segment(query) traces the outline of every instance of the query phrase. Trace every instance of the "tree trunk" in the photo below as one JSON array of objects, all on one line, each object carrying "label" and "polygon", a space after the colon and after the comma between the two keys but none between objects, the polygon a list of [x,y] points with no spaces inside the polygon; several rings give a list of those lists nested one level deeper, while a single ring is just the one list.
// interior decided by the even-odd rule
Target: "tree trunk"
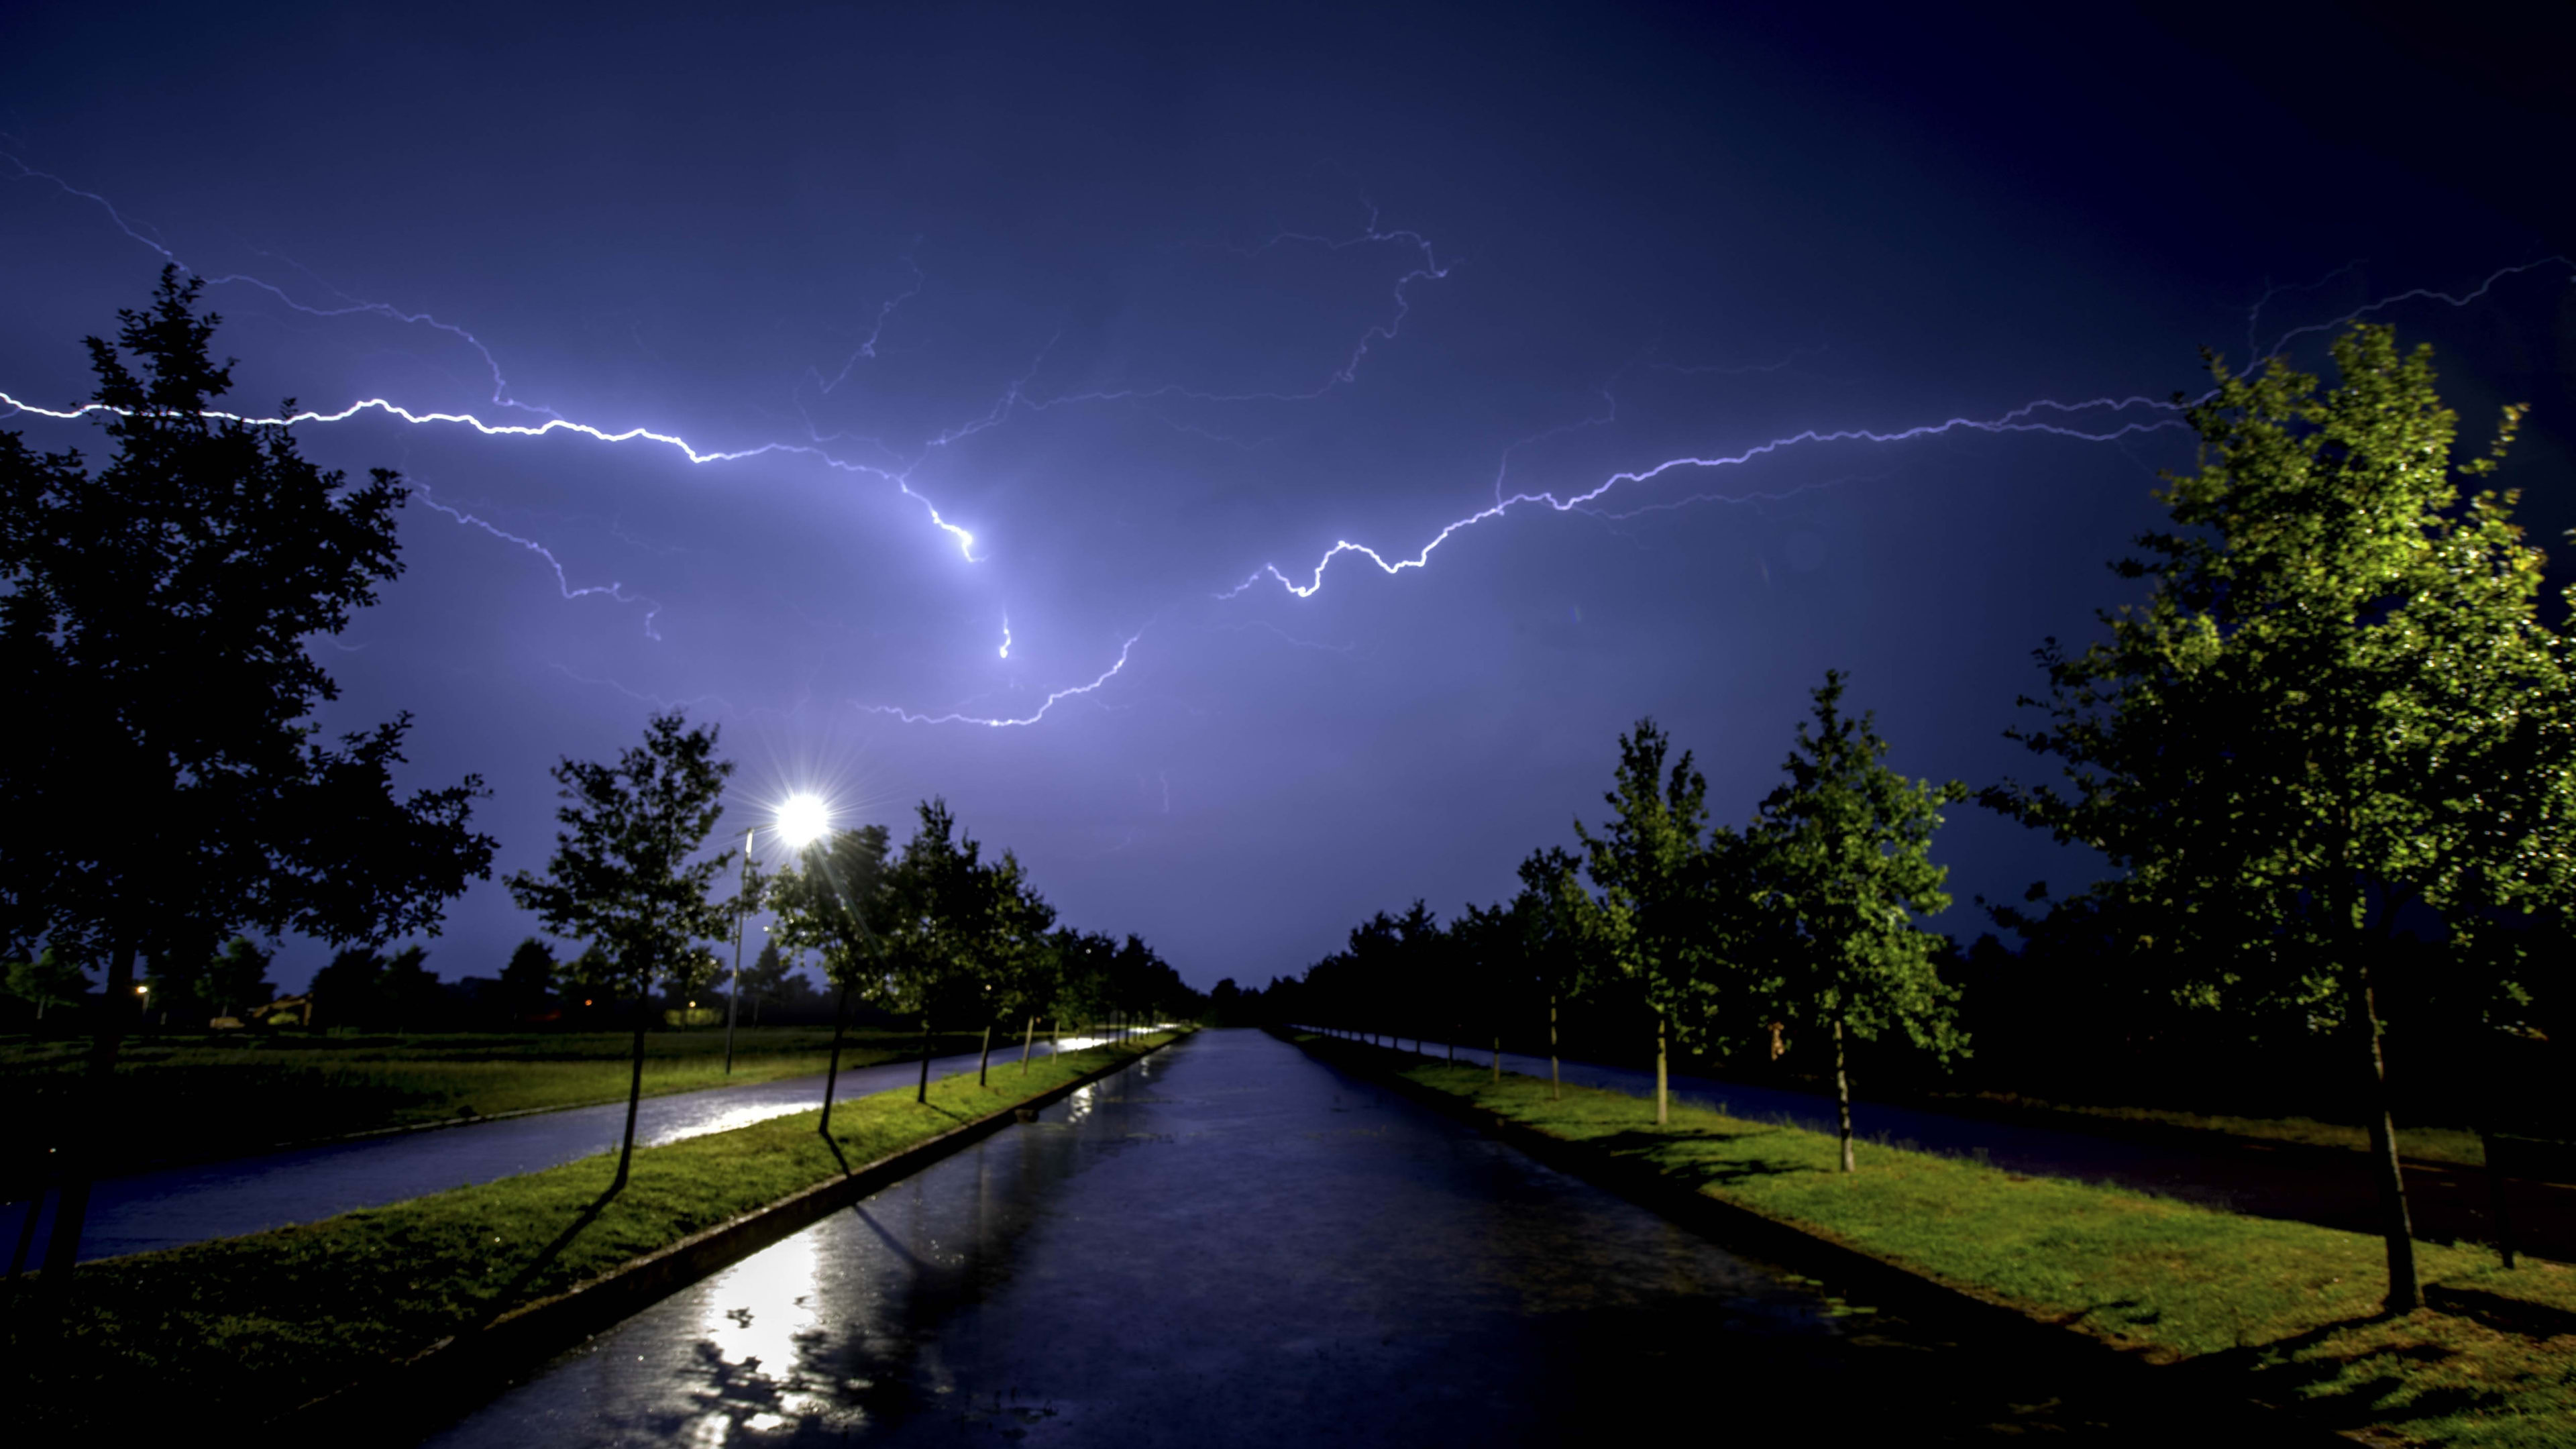
[{"label": "tree trunk", "polygon": [[844,1032],[849,986],[844,983],[837,999],[834,1029],[819,1131],[828,1141],[830,1134],[830,1120],[835,1092]]},{"label": "tree trunk", "polygon": [[[133,997],[134,945],[121,937],[112,948],[89,1065],[85,1107],[89,1117],[87,1131],[74,1134],[67,1140],[56,1211],[43,1269],[50,1292],[66,1288],[74,1267],[90,1194],[93,1145],[104,1138],[111,1127],[107,1098],[124,1029],[125,1003]],[[37,1204],[30,1203],[31,1220]]]},{"label": "tree trunk", "polygon": [[1665,1014],[1659,1009],[1656,1014],[1656,1126],[1661,1127],[1668,1125],[1668,1080],[1667,1023]]},{"label": "tree trunk", "polygon": [[1022,1067],[1024,1076],[1028,1073],[1033,1048],[1035,1023],[1038,1018],[1032,1016],[1027,1019],[1027,1027],[1025,1031]]},{"label": "tree trunk", "polygon": [[1549,1009],[1549,1034],[1552,1100],[1562,1100],[1558,1050],[1558,1002],[1555,995],[1551,993]]},{"label": "tree trunk", "polygon": [[2498,1162],[2492,1127],[2481,1126],[2480,1135],[2494,1223],[2495,1243],[2499,1251],[2503,1268],[2510,1271],[2516,1268],[2516,1247],[2507,1198],[2506,1177]]},{"label": "tree trunk", "polygon": [[989,1020],[983,1030],[981,1053],[979,1061],[979,1089],[988,1086],[988,1077],[992,1029],[992,1025]]},{"label": "tree trunk", "polygon": [[619,1162],[611,1193],[621,1191],[628,1181],[635,1129],[637,1120],[644,1053],[644,1041],[650,996],[649,987],[638,998],[638,1012],[633,1035],[632,1060],[630,1090]]},{"label": "tree trunk", "polygon": [[916,1103],[926,1104],[926,1092],[932,1040],[930,1016],[925,1012],[923,1018],[923,1032]]},{"label": "tree trunk", "polygon": [[2372,1169],[2379,1195],[2389,1280],[2385,1309],[2392,1315],[2410,1313],[2420,1305],[2411,1228],[2389,1104],[2380,1026],[2367,964],[2352,972],[2355,1014],[2364,1032],[2369,1052],[2366,1105]]},{"label": "tree trunk", "polygon": [[1838,1119],[1839,1170],[1844,1173],[1856,1173],[1849,1087],[1845,1047],[1845,1027],[1843,1013],[1837,1008],[1832,1027]]},{"label": "tree trunk", "polygon": [[1492,1081],[1495,1085],[1499,1085],[1500,1077],[1500,1036],[1498,1030],[1492,1038]]}]

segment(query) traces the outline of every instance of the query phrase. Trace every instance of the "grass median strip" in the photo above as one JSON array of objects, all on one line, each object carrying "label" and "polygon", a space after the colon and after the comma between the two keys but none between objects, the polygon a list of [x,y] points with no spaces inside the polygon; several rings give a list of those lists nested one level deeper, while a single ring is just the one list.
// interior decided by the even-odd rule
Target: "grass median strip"
[{"label": "grass median strip", "polygon": [[2576,1269],[2529,1261],[2508,1273],[2488,1250],[2423,1242],[2418,1249],[2430,1308],[2394,1320],[2380,1315],[2385,1268],[2379,1239],[2311,1225],[2245,1217],[2118,1188],[2028,1176],[1930,1154],[1864,1145],[1859,1174],[1839,1175],[1831,1136],[1675,1104],[1669,1129],[1653,1127],[1651,1106],[1625,1094],[1568,1086],[1557,1102],[1542,1079],[1436,1062],[1301,1034],[1307,1048],[1456,1097],[1519,1125],[1642,1166],[1720,1199],[2052,1324],[2084,1332],[2192,1376],[2227,1376],[2333,1430],[2373,1430],[2378,1442],[2534,1446],[2576,1443]]},{"label": "grass median strip", "polygon": [[33,1283],[10,1283],[4,1299],[7,1361],[18,1375],[13,1422],[26,1432],[143,1431],[154,1418],[256,1423],[334,1390],[377,1367],[840,1174],[1015,1105],[1102,1066],[1140,1055],[1169,1034],[1036,1060],[1024,1076],[1016,1062],[996,1066],[988,1089],[964,1073],[933,1082],[925,1106],[907,1088],[836,1104],[832,1119],[838,1158],[816,1130],[820,1112],[807,1112],[637,1152],[631,1183],[604,1203],[616,1154],[285,1229],[82,1266],[60,1300]]},{"label": "grass median strip", "polygon": [[[444,1124],[507,1114],[624,1101],[629,1087],[631,1038],[623,1032],[142,1043],[118,1065],[105,1109],[112,1119],[153,1121],[156,1131],[108,1143],[110,1171],[132,1170],[171,1160],[204,1160],[370,1131]],[[725,1074],[719,1032],[655,1033],[647,1037],[643,1094],[653,1096],[824,1073],[829,1059],[829,1028],[770,1028],[742,1031],[732,1074]],[[90,1098],[83,1043],[0,1044],[0,1165],[14,1169],[40,1152],[48,1125],[77,1118]],[[842,1055],[845,1068],[898,1060],[918,1052],[917,1033],[854,1034]],[[975,1050],[977,1035],[951,1033],[933,1043],[939,1053]]]}]

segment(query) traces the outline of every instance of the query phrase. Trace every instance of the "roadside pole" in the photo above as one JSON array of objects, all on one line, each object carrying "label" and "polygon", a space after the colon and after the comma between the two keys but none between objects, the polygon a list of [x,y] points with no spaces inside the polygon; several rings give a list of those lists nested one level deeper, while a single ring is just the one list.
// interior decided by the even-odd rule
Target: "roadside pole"
[{"label": "roadside pole", "polygon": [[729,1078],[733,1064],[735,1023],[738,1015],[739,984],[745,928],[748,912],[747,900],[752,847],[755,829],[747,829],[741,883],[738,890],[736,951],[729,991],[726,1025],[724,1075]]}]

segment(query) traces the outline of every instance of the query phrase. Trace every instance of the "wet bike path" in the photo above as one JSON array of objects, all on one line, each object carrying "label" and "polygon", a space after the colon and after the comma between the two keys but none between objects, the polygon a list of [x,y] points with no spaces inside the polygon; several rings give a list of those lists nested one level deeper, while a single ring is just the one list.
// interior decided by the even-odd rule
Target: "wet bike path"
[{"label": "wet bike path", "polygon": [[1843,1303],[1255,1031],[1204,1031],[628,1319],[428,1438],[443,1449],[496,1445],[935,1443],[1032,1445],[1550,1443],[1615,1434],[1805,1424],[1827,1442],[1963,1443],[2052,1432],[2078,1443],[2162,1443],[2176,1433],[2157,1407],[2040,1355],[1964,1341],[1954,1326]]},{"label": "wet bike path", "polygon": [[[2096,1134],[1857,1101],[1853,1106],[1855,1134],[1861,1139],[1985,1162],[2006,1171],[2103,1183],[2151,1192],[2242,1215],[2292,1220],[2372,1235],[2380,1232],[2376,1189],[2365,1154],[2212,1135],[2206,1144]],[[2490,1188],[2482,1169],[2409,1160],[2404,1167],[2415,1234],[2428,1240],[2493,1242]],[[1836,1131],[1836,1103],[1827,1096],[1676,1073],[1667,1082],[1672,1098],[1749,1121],[1778,1122],[1826,1134]],[[2518,1181],[2507,1184],[2514,1230],[2520,1250],[2559,1261],[2576,1261],[2576,1186]],[[1645,1097],[1653,1093],[1653,1072],[1566,1060],[1559,1065],[1564,1082]],[[1548,1058],[1502,1052],[1502,1069],[1545,1080],[1550,1072]],[[1492,1061],[1491,1047],[1456,1046],[1457,1064],[1482,1068]],[[1445,1061],[1449,1044],[1426,1043],[1421,1053]]]},{"label": "wet bike path", "polygon": [[[547,1168],[618,1147],[627,1105],[621,1101],[415,1132],[376,1136],[103,1179],[95,1183],[82,1237],[81,1262],[274,1229]],[[824,1074],[645,1098],[638,1104],[637,1143],[656,1146],[820,1107]],[[842,1069],[835,1094],[843,1100],[912,1085],[921,1071],[917,1059]],[[20,1236],[28,1203],[0,1206],[0,1244],[14,1244]],[[931,1058],[933,1078],[976,1067],[978,1053]],[[48,1194],[36,1225],[39,1246],[50,1229],[54,1198]],[[1066,1039],[1065,1051],[1093,1044],[1094,1038]],[[1010,1069],[997,1052],[994,1070]]]}]

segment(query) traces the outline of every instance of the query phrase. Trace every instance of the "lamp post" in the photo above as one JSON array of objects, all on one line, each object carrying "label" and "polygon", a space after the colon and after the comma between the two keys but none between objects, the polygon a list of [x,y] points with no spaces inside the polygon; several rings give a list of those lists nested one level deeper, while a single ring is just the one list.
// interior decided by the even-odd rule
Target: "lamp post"
[{"label": "lamp post", "polygon": [[756,828],[747,828],[741,884],[738,894],[736,951],[728,999],[724,1073],[729,1078],[733,1062],[734,1034],[738,1010],[739,984],[745,923],[749,910],[747,901],[752,848]]}]

